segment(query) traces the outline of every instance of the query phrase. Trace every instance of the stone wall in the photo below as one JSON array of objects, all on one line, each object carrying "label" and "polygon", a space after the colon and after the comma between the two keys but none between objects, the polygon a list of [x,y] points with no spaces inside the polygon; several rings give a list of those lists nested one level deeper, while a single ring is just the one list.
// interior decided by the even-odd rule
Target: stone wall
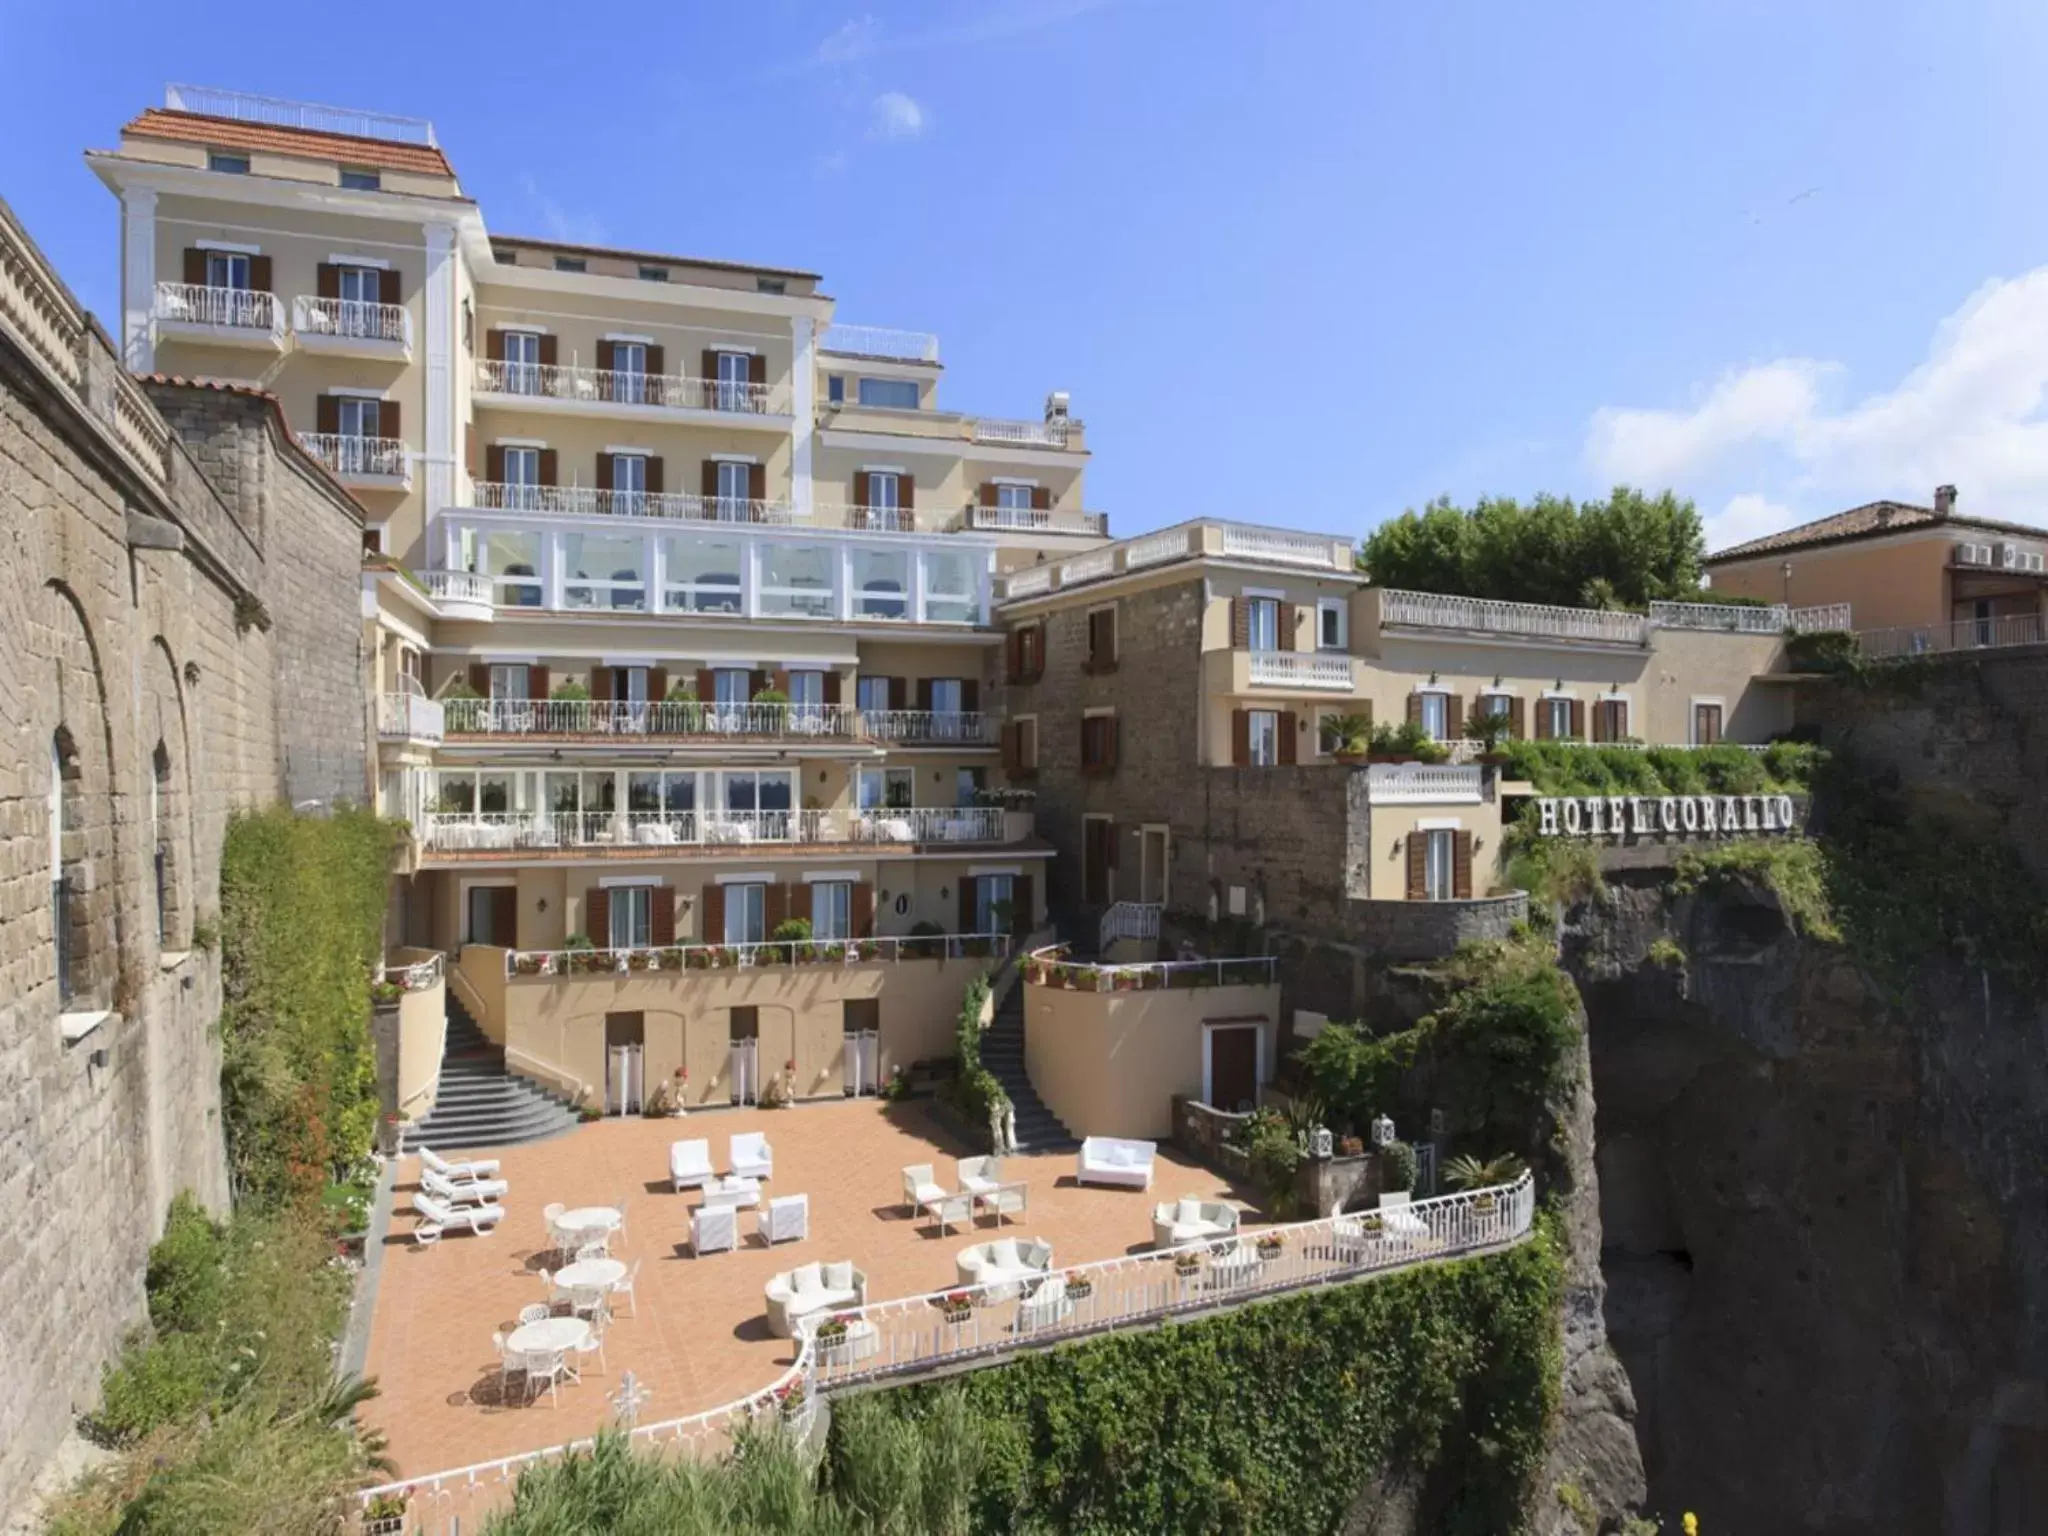
[{"label": "stone wall", "polygon": [[[1,204],[0,231],[15,289],[0,293],[0,656],[0,715],[13,748],[0,756],[0,1213],[1,1348],[11,1387],[0,1399],[0,1501],[13,1508],[79,1412],[95,1402],[102,1369],[144,1314],[143,1278],[149,1246],[181,1189],[218,1208],[230,1197],[220,1121],[218,886],[221,845],[230,814],[289,792],[279,728],[281,679],[297,693],[312,659],[288,653],[286,632],[246,622],[257,604],[295,614],[308,638],[351,630],[339,667],[354,664],[356,519],[337,489],[303,501],[301,515],[332,522],[274,564],[193,461],[171,445],[156,463],[134,446],[162,423],[120,436],[120,410],[149,414],[146,402],[116,393],[111,347],[56,283]],[[347,748],[320,758],[320,771],[339,783],[351,762]],[[9,301],[32,292],[39,326],[25,328]],[[60,938],[68,955],[69,994],[60,982]],[[275,460],[275,438],[251,452]]]}]

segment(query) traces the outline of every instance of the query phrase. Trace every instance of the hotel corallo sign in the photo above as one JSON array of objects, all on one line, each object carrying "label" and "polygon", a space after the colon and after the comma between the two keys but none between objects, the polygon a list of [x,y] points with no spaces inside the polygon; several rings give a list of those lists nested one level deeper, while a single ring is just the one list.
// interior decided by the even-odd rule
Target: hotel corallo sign
[{"label": "hotel corallo sign", "polygon": [[1690,836],[1719,837],[1796,833],[1799,809],[1789,795],[1685,795],[1657,797],[1635,796],[1546,797],[1537,799],[1540,835],[1548,837],[1623,839]]}]

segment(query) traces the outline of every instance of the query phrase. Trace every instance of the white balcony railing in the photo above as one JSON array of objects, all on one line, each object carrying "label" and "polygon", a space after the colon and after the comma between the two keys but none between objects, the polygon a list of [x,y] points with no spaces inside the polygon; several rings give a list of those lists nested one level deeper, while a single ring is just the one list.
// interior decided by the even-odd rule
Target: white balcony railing
[{"label": "white balcony railing", "polygon": [[1337,558],[1337,542],[1327,537],[1240,524],[1224,524],[1222,530],[1222,550],[1224,554],[1251,558],[1266,562],[1292,564],[1328,569],[1348,569],[1350,561]]},{"label": "white balcony railing", "polygon": [[1190,528],[1182,527],[1150,534],[1130,541],[1125,547],[1125,569],[1136,569],[1187,557],[1191,549]]},{"label": "white balcony railing", "polygon": [[476,509],[559,515],[643,517],[661,519],[788,526],[804,520],[801,513],[789,503],[673,492],[602,490],[593,487],[532,485],[477,480],[473,485],[469,505]]},{"label": "white balcony railing", "polygon": [[412,343],[411,315],[405,306],[301,295],[293,299],[293,330],[301,336],[392,343],[410,351]]},{"label": "white balcony railing", "polygon": [[1483,769],[1478,766],[1408,763],[1404,764],[1374,764],[1367,769],[1369,804],[1391,804],[1479,803],[1483,796]]},{"label": "white balcony railing", "polygon": [[1381,619],[1383,624],[1620,644],[1642,645],[1647,640],[1648,620],[1640,614],[1518,603],[1386,589],[1382,593]]},{"label": "white balcony railing", "polygon": [[1013,814],[995,807],[961,807],[957,808],[871,808],[851,815],[849,822],[850,840],[857,843],[906,844],[933,843],[994,843],[1008,840],[1006,818]]},{"label": "white balcony railing", "polygon": [[918,959],[999,958],[1009,953],[1010,936],[1002,933],[921,935],[913,937],[818,938],[808,941],[766,941],[747,943],[680,944],[666,947],[584,948],[553,950],[507,950],[505,958],[506,976],[511,979],[629,974],[651,971],[701,971],[829,964],[892,963]]},{"label": "white balcony railing", "polygon": [[2041,644],[2048,640],[2043,615],[2037,612],[1916,626],[1899,626],[1857,632],[1860,650],[1865,659],[1876,660]]},{"label": "white balcony railing", "polygon": [[1796,634],[1847,631],[1853,627],[1852,606],[1849,602],[1791,608],[1787,615],[1787,626]]},{"label": "white balcony railing", "polygon": [[1103,548],[1066,561],[1059,568],[1059,580],[1062,587],[1071,587],[1112,575],[1116,568],[1116,551],[1112,548]]},{"label": "white balcony railing", "polygon": [[480,393],[571,401],[589,404],[723,412],[747,415],[787,415],[782,386],[661,374],[482,359],[477,362],[476,388]]},{"label": "white balcony railing", "polygon": [[1047,564],[1016,571],[1004,579],[1003,594],[1005,599],[1016,599],[1051,591],[1055,568]]},{"label": "white balcony railing", "polygon": [[617,811],[429,812],[417,827],[421,847],[433,853],[511,853],[583,848],[650,848],[670,846],[839,845],[996,844],[1028,837],[1032,822],[1030,814],[985,807],[938,809],[703,811]]},{"label": "white balcony railing", "polygon": [[283,336],[282,309],[273,293],[263,291],[160,281],[156,290],[154,317],[159,322],[201,325],[264,333],[279,341]]},{"label": "white balcony railing", "polygon": [[1099,924],[1099,947],[1104,950],[1117,941],[1124,940],[1143,942],[1159,938],[1162,907],[1157,903],[1120,902],[1113,903],[1104,913]]},{"label": "white balcony railing", "polygon": [[1348,692],[1353,686],[1352,666],[1349,656],[1299,652],[1254,650],[1249,653],[1249,681],[1254,686]]},{"label": "white balcony railing", "polygon": [[952,519],[948,513],[858,504],[825,503],[813,505],[812,524],[870,532],[899,533],[932,533],[944,531]]},{"label": "white balcony railing", "polygon": [[379,735],[390,738],[436,742],[444,740],[446,725],[443,703],[415,693],[386,693],[379,696]]},{"label": "white balcony railing", "polygon": [[447,734],[455,736],[759,737],[789,740],[854,739],[860,734],[861,712],[846,705],[770,703],[703,703],[686,699],[653,701],[535,700],[457,698],[444,700]]},{"label": "white balcony railing", "polygon": [[969,424],[971,440],[981,443],[1060,448],[1067,447],[1072,421],[1060,418],[1039,421],[992,418],[973,418]]},{"label": "white balcony railing", "polygon": [[1098,512],[974,505],[967,510],[966,525],[974,530],[1052,532],[1105,536],[1107,532],[1107,516]]},{"label": "white balcony railing", "polygon": [[1672,629],[1760,634],[1782,634],[1787,626],[1787,610],[1781,605],[1759,606],[1724,604],[1654,601],[1649,606],[1649,616],[1656,626]]},{"label": "white balcony railing", "polygon": [[406,443],[400,439],[325,433],[300,433],[297,438],[301,446],[334,474],[343,478],[379,477],[405,481],[410,480],[410,457]]},{"label": "white balcony railing", "polygon": [[984,712],[966,711],[868,710],[861,712],[861,728],[864,735],[876,741],[911,744],[983,744],[993,739],[993,722]]},{"label": "white balcony railing", "polygon": [[431,597],[444,602],[490,606],[494,603],[494,584],[489,576],[464,571],[430,570],[418,574]]},{"label": "white balcony railing", "polygon": [[862,325],[834,323],[824,328],[819,345],[822,351],[846,355],[915,362],[934,363],[939,362],[939,342],[936,334]]}]

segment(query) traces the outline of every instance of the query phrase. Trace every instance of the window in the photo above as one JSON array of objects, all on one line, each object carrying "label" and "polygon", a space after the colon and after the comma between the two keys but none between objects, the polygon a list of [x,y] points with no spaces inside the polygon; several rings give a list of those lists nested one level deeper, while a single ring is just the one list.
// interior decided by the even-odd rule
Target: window
[{"label": "window", "polygon": [[216,151],[208,151],[208,170],[231,174],[249,174],[251,167],[249,155]]},{"label": "window", "polygon": [[756,610],[763,616],[815,618],[822,619],[837,616],[836,579],[839,567],[838,550],[827,546],[774,542],[760,550],[760,573]]},{"label": "window", "polygon": [[980,934],[994,934],[1007,931],[1014,898],[1014,877],[1007,874],[972,876],[974,881],[972,902],[973,932]]},{"label": "window", "polygon": [[1274,651],[1280,648],[1279,602],[1275,598],[1253,597],[1245,600],[1247,604],[1249,648],[1254,651]]},{"label": "window", "polygon": [[1455,832],[1450,829],[1431,829],[1414,834],[1424,839],[1424,899],[1440,901],[1453,899],[1455,874]]},{"label": "window", "polygon": [[756,282],[758,292],[770,295],[784,295],[787,290],[786,280],[781,278],[757,277]]},{"label": "window", "polygon": [[666,283],[669,279],[669,271],[666,267],[653,265],[641,264],[638,268],[638,276],[640,280]]},{"label": "window", "polygon": [[903,619],[908,617],[909,555],[907,551],[858,548],[854,551],[855,618]]},{"label": "window", "polygon": [[170,792],[170,761],[167,748],[160,739],[153,752],[149,807],[152,840],[158,939],[160,947],[168,947],[173,937],[172,906],[170,895],[170,847],[163,815],[165,802]]},{"label": "window", "polygon": [[857,806],[863,811],[912,808],[914,803],[915,770],[908,768],[862,768],[857,771]]},{"label": "window", "polygon": [[340,169],[340,185],[343,189],[375,191],[381,190],[381,173],[374,169],[353,168],[345,166]]},{"label": "window", "polygon": [[385,553],[385,524],[365,523],[363,533],[363,554],[376,557]]},{"label": "window", "polygon": [[1084,716],[1082,727],[1082,771],[1087,774],[1099,775],[1111,773],[1116,766],[1118,741],[1117,718],[1112,714]]},{"label": "window", "polygon": [[1017,511],[1028,511],[1032,508],[1034,487],[1030,485],[999,482],[994,485],[995,505],[998,509]]},{"label": "window", "polygon": [[1095,674],[1115,671],[1118,655],[1116,613],[1114,608],[1104,608],[1090,612],[1087,617],[1088,631],[1088,654],[1083,670]]},{"label": "window", "polygon": [[863,714],[881,713],[890,709],[889,687],[890,679],[884,676],[860,676],[856,684],[856,705]]},{"label": "window", "polygon": [[788,770],[722,772],[724,811],[730,819],[728,825],[749,829],[755,838],[770,840],[786,839],[790,835],[793,800],[793,772]]},{"label": "window", "polygon": [[935,678],[930,680],[931,702],[931,711],[934,716],[956,717],[961,713],[963,705],[963,692],[961,680],[952,678]]},{"label": "window", "polygon": [[612,454],[611,459],[611,483],[610,510],[617,515],[641,515],[646,512],[647,458],[638,454]]},{"label": "window", "polygon": [[880,379],[863,377],[858,380],[858,401],[860,406],[904,410],[915,410],[919,408],[919,386],[915,380]]},{"label": "window", "polygon": [[609,889],[609,947],[616,949],[648,948],[652,942],[652,915],[656,886],[637,885]]},{"label": "window", "polygon": [[1629,710],[1628,701],[1624,699],[1602,699],[1596,702],[1594,736],[1596,741],[1615,742],[1626,740],[1629,734]]},{"label": "window", "polygon": [[751,671],[743,668],[720,668],[713,671],[713,703],[724,706],[742,705],[751,701]]},{"label": "window", "polygon": [[812,937],[820,941],[843,941],[852,938],[851,909],[853,881],[816,881],[810,885]]},{"label": "window", "polygon": [[505,393],[542,394],[541,353],[541,334],[530,331],[509,330],[502,333],[504,358],[502,383]]},{"label": "window", "polygon": [[1279,712],[1267,710],[1253,710],[1247,712],[1249,736],[1249,761],[1252,766],[1261,767],[1278,766],[1280,759],[1280,740],[1281,718]]},{"label": "window", "polygon": [[206,286],[210,288],[228,289],[245,292],[250,290],[252,279],[252,263],[249,255],[237,252],[209,251],[206,255]]},{"label": "window", "polygon": [[1012,723],[1008,728],[1013,734],[1010,739],[1010,762],[1006,765],[1011,775],[1021,777],[1035,775],[1038,768],[1038,746],[1037,721],[1035,717],[1026,717]]},{"label": "window", "polygon": [[573,532],[562,536],[563,581],[562,600],[565,607],[575,609],[645,610],[646,585],[641,567],[646,546],[640,538]]},{"label": "window", "polygon": [[664,539],[665,605],[669,611],[738,614],[742,606],[741,570],[744,552],[737,543],[680,538]]},{"label": "window", "polygon": [[[336,400],[338,432],[343,438],[372,439],[380,437],[380,401],[351,396],[341,396]],[[366,466],[361,462],[350,463],[350,455],[344,454],[340,465],[344,471],[361,472]]]},{"label": "window", "polygon": [[968,556],[951,551],[928,550],[923,554],[924,617],[928,622],[974,623],[980,618],[976,568]]},{"label": "window", "polygon": [[620,341],[612,344],[612,398],[620,403],[647,404],[647,348],[645,343]]},{"label": "window", "polygon": [[530,696],[530,668],[524,664],[494,664],[489,667],[489,695],[492,700],[527,700]]},{"label": "window", "polygon": [[517,266],[519,263],[517,251],[511,248],[492,246],[491,253],[494,263],[506,266]]},{"label": "window", "polygon": [[1030,683],[1038,681],[1043,675],[1045,658],[1045,629],[1042,623],[1033,623],[1011,631],[1007,659],[1007,681],[1014,683]]},{"label": "window", "polygon": [[1510,694],[1491,692],[1481,692],[1477,699],[1474,724],[1475,735],[1477,721],[1493,716],[1499,717],[1503,722],[1501,737],[1503,741],[1513,739],[1512,723],[1514,712],[1514,699]]},{"label": "window", "polygon": [[813,719],[825,703],[825,673],[814,670],[794,670],[787,674],[787,692],[792,707],[802,706]]},{"label": "window", "polygon": [[1699,746],[1715,745],[1723,740],[1723,707],[1720,703],[1695,701],[1692,708],[1692,745]]},{"label": "window", "polygon": [[714,409],[740,411],[749,409],[753,399],[751,386],[754,364],[753,354],[734,351],[719,351],[714,353],[716,368],[716,390],[712,404]]},{"label": "window", "polygon": [[[723,942],[730,945],[760,943],[765,941],[765,903],[766,883],[728,884],[724,889],[725,904]],[[734,1009],[735,1023],[742,1009]]]},{"label": "window", "polygon": [[1540,735],[1548,739],[1570,739],[1576,735],[1574,727],[1575,701],[1567,697],[1546,697],[1539,702],[1539,715]]},{"label": "window", "polygon": [[979,804],[979,798],[985,789],[986,770],[980,767],[960,767],[956,771],[955,803],[957,807],[973,807]]},{"label": "window", "polygon": [[1324,599],[1317,604],[1317,642],[1319,649],[1338,651],[1348,649],[1348,606],[1343,599]]},{"label": "window", "polygon": [[883,509],[899,509],[901,505],[901,491],[899,473],[894,471],[869,471],[867,505],[872,508]]},{"label": "window", "polygon": [[753,464],[726,460],[717,462],[715,473],[717,515],[721,521],[749,521]]},{"label": "window", "polygon": [[1449,695],[1439,692],[1426,692],[1419,695],[1420,707],[1420,723],[1425,733],[1434,741],[1442,741],[1449,738]]},{"label": "window", "polygon": [[540,540],[537,534],[500,530],[481,534],[470,552],[470,570],[493,578],[495,602],[501,606],[522,607],[540,607],[542,600],[542,587],[538,579]]},{"label": "window", "polygon": [[835,374],[827,377],[827,395],[829,404],[843,405],[845,400],[845,377]]},{"label": "window", "polygon": [[554,269],[559,272],[572,273],[582,273],[587,271],[587,261],[583,258],[558,255],[554,257]]}]

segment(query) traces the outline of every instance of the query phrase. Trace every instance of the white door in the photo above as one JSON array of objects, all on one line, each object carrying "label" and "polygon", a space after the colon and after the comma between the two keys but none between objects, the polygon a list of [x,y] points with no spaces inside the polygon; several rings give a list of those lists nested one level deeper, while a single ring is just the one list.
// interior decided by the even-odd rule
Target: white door
[{"label": "white door", "polygon": [[615,1115],[639,1114],[642,1110],[642,1046],[626,1044],[612,1047],[608,1054],[607,1071],[607,1113]]},{"label": "white door", "polygon": [[758,1081],[757,1038],[748,1038],[731,1042],[729,1073],[732,1104],[754,1104],[758,1097]]}]

